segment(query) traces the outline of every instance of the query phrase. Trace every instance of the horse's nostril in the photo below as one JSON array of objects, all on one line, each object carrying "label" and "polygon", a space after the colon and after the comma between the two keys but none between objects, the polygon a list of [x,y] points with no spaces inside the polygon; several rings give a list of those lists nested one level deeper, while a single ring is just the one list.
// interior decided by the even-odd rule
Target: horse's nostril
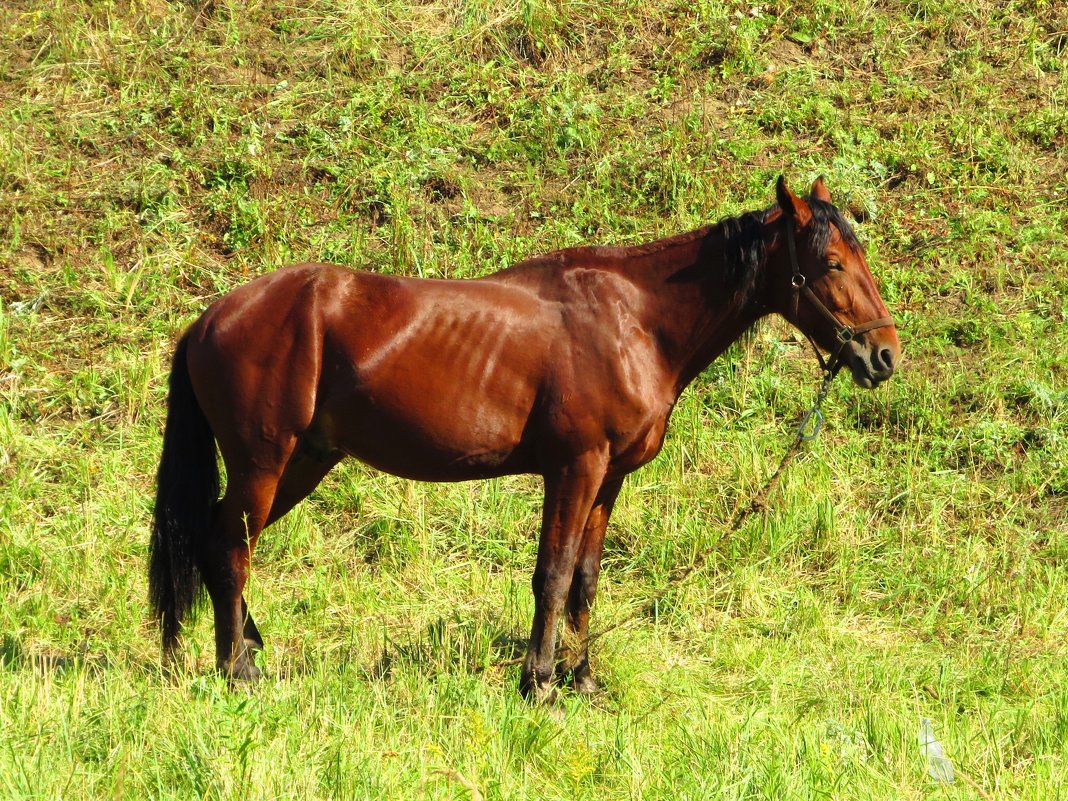
[{"label": "horse's nostril", "polygon": [[883,348],[877,351],[876,358],[880,368],[886,370],[893,370],[894,366],[893,352],[888,348]]}]

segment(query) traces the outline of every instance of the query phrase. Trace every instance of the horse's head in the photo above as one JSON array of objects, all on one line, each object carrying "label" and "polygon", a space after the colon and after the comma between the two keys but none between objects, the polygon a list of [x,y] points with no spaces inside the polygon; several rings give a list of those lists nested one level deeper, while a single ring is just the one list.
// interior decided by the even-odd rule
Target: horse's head
[{"label": "horse's head", "polygon": [[780,244],[770,262],[769,286],[773,307],[822,349],[831,353],[830,370],[847,364],[855,382],[864,388],[872,388],[891,376],[901,357],[901,348],[896,329],[868,267],[864,251],[849,225],[832,202],[822,178],[815,180],[807,200],[792,193],[781,176],[777,185],[778,214],[774,210],[766,217],[766,224],[774,228]]}]

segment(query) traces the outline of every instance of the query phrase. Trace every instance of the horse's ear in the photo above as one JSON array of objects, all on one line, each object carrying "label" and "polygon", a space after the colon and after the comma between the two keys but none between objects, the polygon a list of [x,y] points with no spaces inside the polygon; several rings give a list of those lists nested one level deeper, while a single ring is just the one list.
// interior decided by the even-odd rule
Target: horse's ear
[{"label": "horse's ear", "polygon": [[813,182],[810,192],[810,196],[814,199],[828,203],[832,202],[830,193],[826,186],[822,174]]},{"label": "horse's ear", "polygon": [[790,191],[786,184],[784,176],[780,176],[776,184],[777,201],[784,214],[794,220],[797,227],[804,227],[812,218],[811,209],[805,201]]}]

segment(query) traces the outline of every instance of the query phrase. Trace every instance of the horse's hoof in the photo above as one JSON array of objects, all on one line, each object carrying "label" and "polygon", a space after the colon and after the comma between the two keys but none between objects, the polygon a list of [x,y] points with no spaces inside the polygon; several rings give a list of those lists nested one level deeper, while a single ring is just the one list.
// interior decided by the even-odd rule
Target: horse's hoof
[{"label": "horse's hoof", "polygon": [[520,683],[520,694],[528,701],[536,705],[553,705],[557,703],[558,693],[550,680],[537,679],[533,676],[522,676]]},{"label": "horse's hoof", "polygon": [[557,678],[563,683],[569,684],[577,693],[585,695],[593,695],[600,691],[600,686],[594,677],[587,658],[583,657],[578,663],[568,667],[565,662],[557,666]]},{"label": "horse's hoof", "polygon": [[250,664],[241,671],[237,672],[232,675],[232,680],[239,682],[258,682],[262,677],[262,673],[260,669],[254,665]]},{"label": "horse's hoof", "polygon": [[574,690],[579,694],[588,695],[593,695],[600,692],[600,686],[590,670],[578,671],[573,673],[572,681]]},{"label": "horse's hoof", "polygon": [[536,683],[533,690],[527,697],[528,701],[539,706],[557,706],[559,699],[559,694],[557,689],[551,683]]},{"label": "horse's hoof", "polygon": [[220,666],[219,670],[231,684],[246,683],[252,683],[258,681],[262,678],[262,673],[259,668],[255,665],[251,658],[243,655],[227,665]]}]

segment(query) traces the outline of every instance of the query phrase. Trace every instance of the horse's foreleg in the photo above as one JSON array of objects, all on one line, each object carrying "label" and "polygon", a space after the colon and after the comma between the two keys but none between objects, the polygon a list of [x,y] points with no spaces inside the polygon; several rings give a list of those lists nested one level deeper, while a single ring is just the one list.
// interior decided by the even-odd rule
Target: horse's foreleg
[{"label": "horse's foreleg", "polygon": [[557,626],[571,583],[583,531],[603,479],[607,458],[597,453],[545,476],[546,493],[537,561],[532,582],[535,608],[530,640],[521,676],[520,690],[523,695],[538,701],[552,701],[555,695],[551,685],[554,669]]},{"label": "horse's foreleg", "polygon": [[562,667],[564,673],[570,673],[575,689],[581,693],[591,694],[597,691],[598,685],[591,671],[588,655],[590,610],[595,600],[606,528],[623,479],[613,479],[602,486],[595,503],[587,519],[576,561],[567,602],[567,625],[564,638],[565,651]]}]

